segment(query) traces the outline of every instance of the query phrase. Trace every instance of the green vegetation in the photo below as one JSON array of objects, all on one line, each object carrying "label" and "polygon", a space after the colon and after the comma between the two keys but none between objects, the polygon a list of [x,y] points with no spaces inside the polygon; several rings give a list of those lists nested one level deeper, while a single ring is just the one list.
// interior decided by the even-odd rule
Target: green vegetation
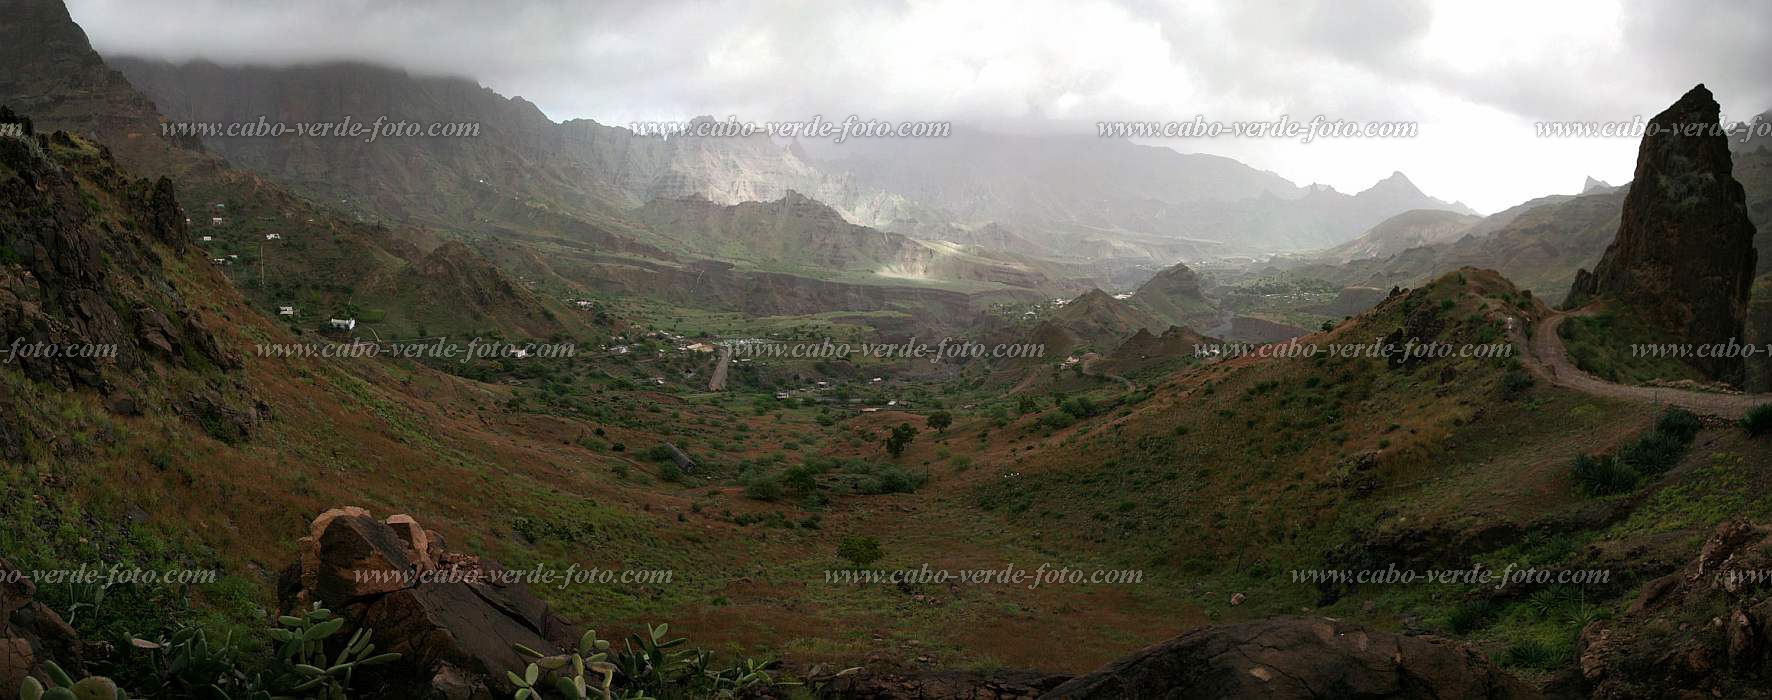
[{"label": "green vegetation", "polygon": [[888,453],[895,459],[901,457],[915,439],[919,431],[907,423],[903,423],[893,429],[884,442],[884,446]]},{"label": "green vegetation", "polygon": [[1669,407],[1659,416],[1652,428],[1624,445],[1614,454],[1577,456],[1573,468],[1574,475],[1583,492],[1591,496],[1606,496],[1632,491],[1643,479],[1657,477],[1676,465],[1701,428],[1698,417],[1683,409]]},{"label": "green vegetation", "polygon": [[1663,331],[1644,321],[1610,312],[1605,312],[1591,316],[1566,318],[1560,325],[1558,331],[1565,344],[1570,359],[1582,370],[1608,381],[1629,384],[1643,384],[1653,380],[1687,380],[1702,381],[1705,377],[1697,370],[1672,356],[1658,356],[1652,352],[1633,352],[1633,345],[1651,345],[1677,342]]},{"label": "green vegetation", "polygon": [[1740,422],[1740,426],[1751,436],[1758,437],[1772,434],[1772,404],[1763,404],[1752,408]]},{"label": "green vegetation", "polygon": [[858,567],[866,567],[878,561],[884,556],[880,543],[875,538],[867,536],[850,535],[844,537],[837,550],[838,555]]}]

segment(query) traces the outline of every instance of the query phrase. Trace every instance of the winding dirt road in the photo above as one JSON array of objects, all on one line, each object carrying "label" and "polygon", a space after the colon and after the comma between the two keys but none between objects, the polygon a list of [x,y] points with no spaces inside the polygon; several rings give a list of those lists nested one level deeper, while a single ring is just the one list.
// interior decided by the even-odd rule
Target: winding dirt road
[{"label": "winding dirt road", "polygon": [[1523,349],[1521,361],[1535,376],[1552,384],[1592,395],[1602,396],[1651,405],[1673,405],[1698,413],[1734,419],[1744,416],[1751,407],[1772,402],[1772,394],[1728,394],[1668,388],[1625,385],[1606,381],[1578,369],[1570,359],[1558,332],[1559,325],[1567,318],[1591,315],[1593,308],[1584,308],[1568,312],[1558,312],[1537,321],[1530,343],[1525,339],[1518,323],[1509,331],[1516,346]]}]

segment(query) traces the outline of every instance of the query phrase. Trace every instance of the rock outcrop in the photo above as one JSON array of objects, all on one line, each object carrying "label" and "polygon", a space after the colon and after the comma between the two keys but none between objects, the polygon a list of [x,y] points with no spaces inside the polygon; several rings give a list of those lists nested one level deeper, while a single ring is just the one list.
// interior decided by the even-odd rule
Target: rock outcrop
[{"label": "rock outcrop", "polygon": [[1102,700],[1126,698],[1258,698],[1269,700],[1320,698],[1432,698],[1437,700],[1538,698],[1541,694],[1500,670],[1469,646],[1438,638],[1401,636],[1325,618],[1280,617],[1201,629],[1143,650],[1062,685],[1040,697],[1044,700]]},{"label": "rock outcrop", "polygon": [[1129,300],[1132,306],[1142,309],[1171,325],[1182,325],[1200,327],[1213,322],[1219,314],[1218,309],[1204,296],[1199,276],[1184,264],[1177,264],[1159,272],[1148,281],[1138,287]]},{"label": "rock outcrop", "polygon": [[54,612],[34,599],[36,588],[31,579],[4,559],[0,557],[0,698],[19,698],[19,689],[26,677],[35,677],[42,681],[48,680],[42,665],[44,661],[53,661],[67,670],[77,673],[82,672],[80,644],[75,631]]},{"label": "rock outcrop", "polygon": [[1765,695],[1765,679],[1772,670],[1772,527],[1735,520],[1719,524],[1694,558],[1680,570],[1642,585],[1637,598],[1620,618],[1592,623],[1581,632],[1578,666],[1591,698],[1626,698],[1689,697],[1681,691],[1693,691],[1692,697],[1760,697]]},{"label": "rock outcrop", "polygon": [[[1756,260],[1753,242],[1755,228],[1748,216],[1744,189],[1732,174],[1733,165],[1727,137],[1719,129],[1719,105],[1701,84],[1651,120],[1640,145],[1635,175],[1625,200],[1617,235],[1592,273],[1579,272],[1568,299],[1571,307],[1601,297],[1669,332],[1666,341],[1698,344],[1723,343],[1741,340]],[[1695,358],[1693,365],[1712,378],[1739,383],[1744,366],[1740,358]]]},{"label": "rock outcrop", "polygon": [[521,671],[526,662],[514,651],[517,644],[546,652],[578,638],[578,632],[556,615],[516,575],[490,559],[448,552],[439,533],[422,528],[412,517],[398,514],[380,521],[361,508],[347,507],[327,511],[312,522],[309,536],[302,539],[299,560],[284,572],[279,589],[280,608],[287,613],[306,609],[317,602],[348,619],[353,627],[372,628],[378,649],[403,655],[390,671],[413,689],[412,697],[485,698],[510,696],[514,689],[505,678],[506,671]]}]

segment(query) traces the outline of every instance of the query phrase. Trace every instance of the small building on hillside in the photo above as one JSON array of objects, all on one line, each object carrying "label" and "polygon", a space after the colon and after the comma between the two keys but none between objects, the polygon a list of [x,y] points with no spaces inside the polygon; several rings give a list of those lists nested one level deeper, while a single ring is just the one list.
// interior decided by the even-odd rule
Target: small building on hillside
[{"label": "small building on hillside", "polygon": [[334,329],[343,330],[353,330],[357,324],[356,319],[353,318],[349,319],[329,319],[329,326]]},{"label": "small building on hillside", "polygon": [[283,316],[291,316],[295,315],[295,308],[292,306],[280,306],[278,309],[278,315]]}]

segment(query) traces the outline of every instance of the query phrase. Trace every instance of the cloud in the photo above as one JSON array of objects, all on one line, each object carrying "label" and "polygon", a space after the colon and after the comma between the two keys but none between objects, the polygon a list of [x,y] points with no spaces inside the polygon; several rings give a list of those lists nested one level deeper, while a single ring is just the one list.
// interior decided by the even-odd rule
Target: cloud
[{"label": "cloud", "polygon": [[1772,61],[1772,3],[1737,0],[1695,6],[1640,0],[1499,0],[1481,3],[1392,0],[1319,0],[1286,4],[1232,0],[1173,3],[1156,0],[912,0],[859,3],[735,1],[687,2],[549,0],[540,2],[329,0],[307,3],[225,0],[69,0],[70,9],[102,53],[262,65],[361,59],[430,74],[462,75],[534,102],[554,119],[587,118],[614,124],[709,114],[750,120],[826,118],[949,119],[1015,130],[1091,131],[1097,119],[1271,120],[1281,115],[1422,123],[1417,139],[1310,144],[1223,139],[1168,143],[1178,149],[1226,154],[1304,182],[1316,180],[1355,190],[1400,168],[1430,192],[1492,210],[1551,191],[1575,191],[1586,174],[1628,180],[1633,142],[1546,143],[1532,136],[1531,121],[1648,117],[1699,81],[1709,84],[1730,116],[1745,117],[1772,107],[1772,85],[1763,74]]}]

